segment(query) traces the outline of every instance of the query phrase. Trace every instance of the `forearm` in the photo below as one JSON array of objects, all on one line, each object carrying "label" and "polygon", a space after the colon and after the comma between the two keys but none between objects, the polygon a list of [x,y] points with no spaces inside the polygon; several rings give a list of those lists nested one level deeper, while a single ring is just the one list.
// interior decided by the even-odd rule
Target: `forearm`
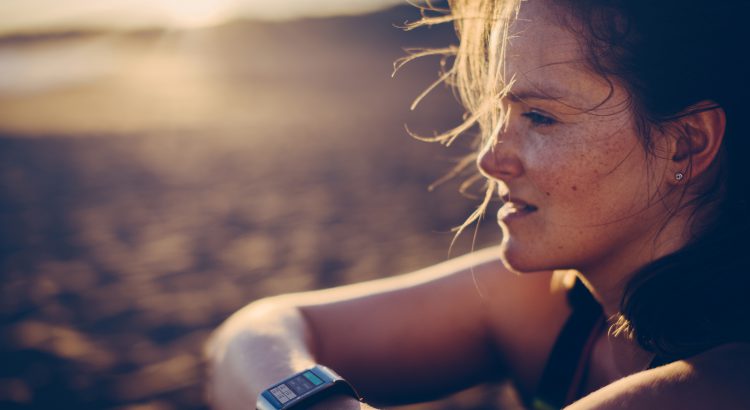
[{"label": "forearm", "polygon": [[[255,303],[236,313],[216,332],[208,347],[209,387],[213,405],[218,409],[251,408],[262,390],[319,362],[346,376],[369,401],[392,404],[431,399],[488,379],[496,374],[500,364],[497,358],[487,316],[489,311],[506,311],[515,305],[499,303],[491,304],[477,295],[477,283],[481,281],[488,292],[498,289],[519,289],[517,279],[509,273],[498,276],[498,260],[483,255],[466,257],[410,274],[342,287],[271,298]],[[550,283],[543,281],[540,289],[547,290]]]},{"label": "forearm", "polygon": [[224,410],[252,408],[260,392],[271,384],[313,365],[314,361],[304,320],[296,309],[272,300],[253,303],[237,312],[217,330],[207,346],[207,354],[209,370],[209,395],[214,408]]}]

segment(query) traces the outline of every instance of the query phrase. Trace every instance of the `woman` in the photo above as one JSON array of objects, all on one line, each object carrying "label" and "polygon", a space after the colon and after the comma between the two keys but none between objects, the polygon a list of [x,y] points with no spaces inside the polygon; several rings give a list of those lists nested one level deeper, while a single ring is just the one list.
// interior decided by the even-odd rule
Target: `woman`
[{"label": "woman", "polygon": [[[748,227],[748,169],[742,164],[750,133],[742,112],[748,109],[748,64],[745,23],[750,6],[742,1],[550,0],[452,0],[451,15],[461,40],[447,78],[458,89],[469,114],[467,123],[436,139],[448,142],[477,122],[483,134],[476,164],[488,181],[488,196],[497,193],[505,203],[497,216],[503,233],[501,245],[413,273],[365,284],[260,300],[237,312],[216,334],[210,346],[213,401],[218,409],[249,408],[264,388],[319,362],[341,373],[373,406],[427,400],[488,380],[511,376],[530,407],[543,409],[750,408],[750,305],[747,295],[750,286],[744,252]],[[371,408],[346,394],[333,394],[313,406],[322,409]],[[428,18],[417,24],[431,24],[441,18]]]}]

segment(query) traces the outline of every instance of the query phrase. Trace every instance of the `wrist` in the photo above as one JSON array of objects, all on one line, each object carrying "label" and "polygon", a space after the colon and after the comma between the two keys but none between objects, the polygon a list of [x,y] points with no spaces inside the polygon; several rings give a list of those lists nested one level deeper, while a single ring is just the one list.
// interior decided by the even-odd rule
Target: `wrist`
[{"label": "wrist", "polygon": [[[256,405],[257,410],[285,410],[293,408],[298,409],[312,408],[321,402],[338,401],[343,408],[354,408],[359,409],[360,397],[353,387],[344,379],[334,371],[322,365],[316,365],[310,368],[275,383],[260,393]],[[355,403],[358,407],[352,407]],[[339,408],[333,406],[327,408]]]},{"label": "wrist", "polygon": [[352,410],[373,409],[355,398],[344,394],[335,394],[322,400],[316,402],[308,407],[304,406],[300,406],[300,409],[315,410]]}]

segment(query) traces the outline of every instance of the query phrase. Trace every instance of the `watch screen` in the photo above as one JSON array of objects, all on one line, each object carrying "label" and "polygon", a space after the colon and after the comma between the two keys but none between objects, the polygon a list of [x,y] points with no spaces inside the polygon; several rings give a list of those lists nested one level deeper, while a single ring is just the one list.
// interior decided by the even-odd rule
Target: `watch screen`
[{"label": "watch screen", "polygon": [[283,404],[299,396],[301,396],[311,391],[324,382],[321,379],[310,371],[306,371],[286,381],[271,389],[270,390],[271,394],[282,404]]}]

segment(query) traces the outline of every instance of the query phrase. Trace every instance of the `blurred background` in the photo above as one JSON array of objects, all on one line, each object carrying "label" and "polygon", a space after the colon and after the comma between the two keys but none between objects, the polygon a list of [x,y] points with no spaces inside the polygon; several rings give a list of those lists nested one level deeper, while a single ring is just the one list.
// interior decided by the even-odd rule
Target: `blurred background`
[{"label": "blurred background", "polygon": [[[441,86],[414,111],[408,110],[412,100],[438,76],[439,60],[428,58],[409,64],[392,80],[392,63],[409,47],[443,46],[456,41],[451,25],[407,32],[393,27],[418,18],[418,10],[398,0],[342,1],[260,0],[130,0],[5,0],[0,5],[0,403],[2,409],[205,409],[201,350],[210,332],[232,312],[251,301],[268,295],[333,286],[403,273],[447,259],[453,227],[459,225],[478,203],[457,193],[461,177],[429,193],[427,188],[470,150],[466,142],[449,149],[416,141],[404,131],[404,125],[424,135],[456,125],[463,113],[448,90]],[[411,409],[471,409],[512,408],[505,385],[474,389],[440,402],[407,407]],[[477,248],[499,241],[499,229],[488,220],[478,232]],[[473,246],[472,232],[459,239],[450,256],[466,253]]]}]

